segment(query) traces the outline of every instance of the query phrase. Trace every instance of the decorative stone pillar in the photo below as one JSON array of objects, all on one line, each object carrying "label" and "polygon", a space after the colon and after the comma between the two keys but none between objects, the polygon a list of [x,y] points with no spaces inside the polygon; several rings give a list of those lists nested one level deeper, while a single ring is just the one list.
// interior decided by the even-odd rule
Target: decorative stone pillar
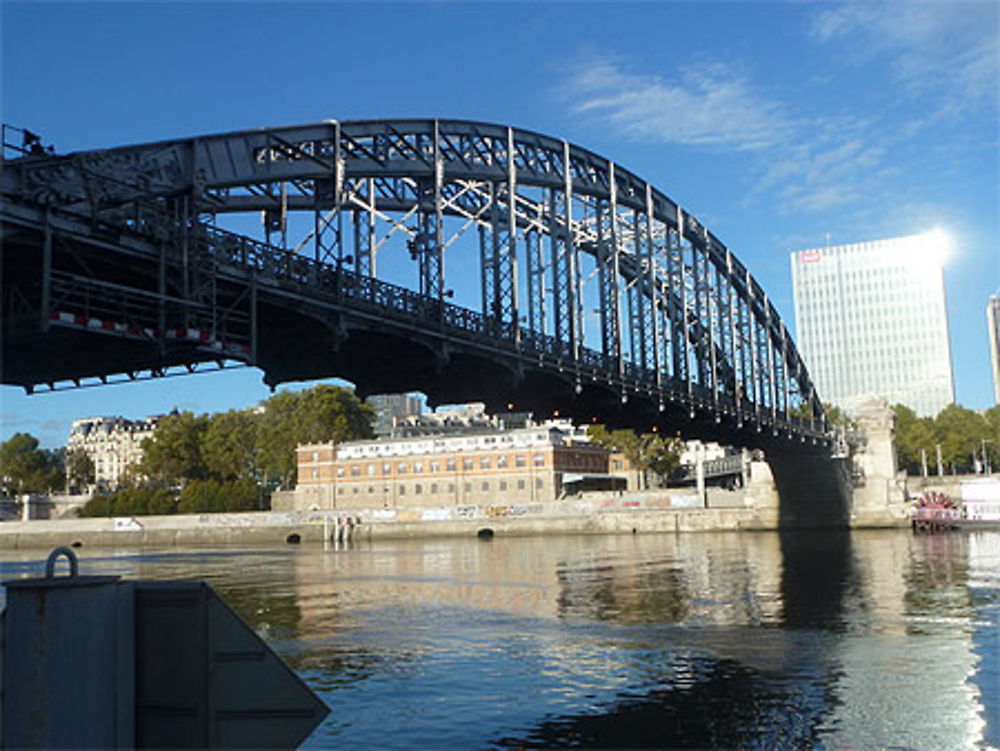
[{"label": "decorative stone pillar", "polygon": [[851,526],[892,526],[905,522],[907,509],[906,505],[905,484],[896,471],[897,462],[895,446],[895,417],[886,399],[876,399],[867,402],[860,407],[855,416],[858,432],[862,438],[853,455],[856,478],[851,511]]}]

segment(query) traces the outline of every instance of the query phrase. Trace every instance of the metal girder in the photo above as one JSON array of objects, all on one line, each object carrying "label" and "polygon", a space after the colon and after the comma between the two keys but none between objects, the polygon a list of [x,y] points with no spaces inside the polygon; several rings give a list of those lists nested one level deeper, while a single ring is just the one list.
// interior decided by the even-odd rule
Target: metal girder
[{"label": "metal girder", "polygon": [[[502,125],[454,120],[404,119],[400,120],[338,121],[236,132],[58,156],[28,155],[4,162],[2,182],[4,196],[142,235],[172,237],[182,225],[180,241],[163,245],[178,256],[180,294],[200,305],[215,306],[216,257],[202,251],[192,233],[200,232],[199,216],[262,211],[266,237],[294,258],[310,253],[318,271],[325,263],[376,280],[378,249],[395,237],[406,236],[417,273],[419,294],[439,303],[446,297],[444,252],[467,228],[480,228],[482,310],[504,336],[519,342],[522,325],[519,283],[525,283],[525,323],[532,336],[553,337],[560,355],[579,369],[585,347],[583,253],[595,257],[602,352],[610,378],[620,382],[643,373],[662,398],[664,388],[682,391],[693,409],[697,404],[777,423],[796,405],[809,404],[822,423],[822,407],[807,371],[778,314],[748,270],[698,220],[645,181],[603,157],[559,139]],[[287,244],[292,213],[313,212],[312,227],[303,239]]]}]

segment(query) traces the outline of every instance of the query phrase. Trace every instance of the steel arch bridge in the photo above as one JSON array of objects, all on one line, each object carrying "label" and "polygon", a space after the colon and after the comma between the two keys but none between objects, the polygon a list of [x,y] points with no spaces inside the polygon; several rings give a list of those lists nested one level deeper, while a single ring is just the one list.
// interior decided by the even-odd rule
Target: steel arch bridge
[{"label": "steel arch bridge", "polygon": [[[494,410],[520,409],[648,430],[652,427],[754,445],[774,442],[829,446],[822,406],[792,338],[764,291],[734,254],[699,221],[655,187],[612,161],[566,141],[503,125],[450,119],[344,121],[242,131],[61,155],[46,150],[32,133],[5,127],[2,187],[3,361],[0,381],[33,390],[140,378],[238,363],[260,367],[270,383],[338,375],[354,382],[362,394],[421,389],[435,403],[482,399]],[[262,215],[263,240],[248,238],[246,214]]]}]

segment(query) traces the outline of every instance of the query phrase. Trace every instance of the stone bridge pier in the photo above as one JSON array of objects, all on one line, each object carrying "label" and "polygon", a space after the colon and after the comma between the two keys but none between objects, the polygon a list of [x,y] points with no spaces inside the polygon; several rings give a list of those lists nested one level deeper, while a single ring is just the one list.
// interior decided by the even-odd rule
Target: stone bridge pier
[{"label": "stone bridge pier", "polygon": [[849,525],[852,494],[849,460],[830,457],[828,451],[806,450],[786,450],[769,453],[767,458],[777,495],[779,528],[784,529],[809,528],[845,528]]},{"label": "stone bridge pier", "polygon": [[895,444],[895,416],[887,401],[883,399],[866,402],[855,415],[857,441],[851,444],[854,476],[851,515],[852,526],[904,526],[909,523],[905,481],[905,472],[898,472]]},{"label": "stone bridge pier", "polygon": [[[796,448],[785,445],[766,452],[767,469],[756,466],[750,488],[757,498],[776,505],[781,529],[811,528],[884,527],[906,526],[908,521],[904,478],[897,473],[894,439],[894,414],[885,400],[866,403],[856,414],[857,429],[850,434],[849,451],[845,456],[831,456],[828,450],[811,447]],[[769,495],[764,488],[766,484],[773,491]]]}]

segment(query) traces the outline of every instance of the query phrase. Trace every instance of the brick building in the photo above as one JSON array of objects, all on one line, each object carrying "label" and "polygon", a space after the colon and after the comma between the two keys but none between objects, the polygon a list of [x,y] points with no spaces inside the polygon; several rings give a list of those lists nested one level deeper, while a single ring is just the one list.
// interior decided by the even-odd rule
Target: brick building
[{"label": "brick building", "polygon": [[398,439],[303,445],[297,448],[298,481],[294,496],[294,508],[340,509],[385,508],[552,501],[583,488],[624,488],[624,478],[609,474],[609,451],[586,440],[586,436],[568,427],[544,426],[473,434],[423,436]]}]

